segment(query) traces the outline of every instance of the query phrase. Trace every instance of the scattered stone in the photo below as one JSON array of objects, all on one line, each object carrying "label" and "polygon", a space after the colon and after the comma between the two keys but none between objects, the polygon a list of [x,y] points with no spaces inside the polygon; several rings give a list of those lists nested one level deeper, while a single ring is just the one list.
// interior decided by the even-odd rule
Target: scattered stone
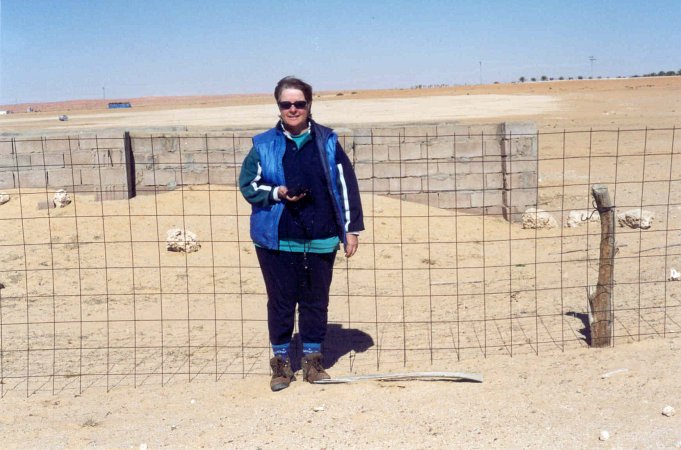
[{"label": "scattered stone", "polygon": [[178,228],[174,228],[167,231],[167,250],[174,252],[184,252],[189,253],[198,251],[201,247],[201,246],[196,235],[190,231],[184,230]]},{"label": "scattered stone", "polygon": [[547,229],[554,228],[558,226],[557,222],[553,216],[543,210],[534,208],[528,208],[524,213],[522,217],[522,225],[523,229]]},{"label": "scattered stone", "polygon": [[53,198],[53,203],[55,207],[62,208],[66,206],[71,203],[71,199],[68,193],[63,189],[59,189],[61,190],[56,191]]},{"label": "scattered stone", "polygon": [[670,275],[670,279],[669,277],[668,281],[681,281],[681,273],[679,273],[676,269],[672,268],[671,267]]},{"label": "scattered stone", "polygon": [[665,406],[662,411],[662,413],[664,416],[671,417],[675,415],[675,409],[671,406]]},{"label": "scattered stone", "polygon": [[600,216],[598,211],[574,210],[569,212],[568,218],[566,223],[567,227],[576,227],[580,225],[585,222],[593,222],[600,221]]},{"label": "scattered stone", "polygon": [[8,194],[4,192],[0,192],[0,205],[2,205],[8,202],[9,202],[10,198],[9,194]]},{"label": "scattered stone", "polygon": [[313,411],[316,412],[320,412],[325,411],[325,407],[323,405],[321,406],[317,406],[313,408]]},{"label": "scattered stone", "polygon": [[141,443],[139,447],[139,450],[147,450],[148,447],[146,443]]},{"label": "scattered stone", "polygon": [[634,229],[638,228],[643,229],[647,229],[651,228],[654,218],[654,213],[650,211],[639,209],[633,209],[616,215],[619,227],[628,227]]},{"label": "scattered stone", "polygon": [[602,430],[599,435],[599,440],[602,441],[607,441],[610,437],[610,435],[608,431],[604,430]]}]

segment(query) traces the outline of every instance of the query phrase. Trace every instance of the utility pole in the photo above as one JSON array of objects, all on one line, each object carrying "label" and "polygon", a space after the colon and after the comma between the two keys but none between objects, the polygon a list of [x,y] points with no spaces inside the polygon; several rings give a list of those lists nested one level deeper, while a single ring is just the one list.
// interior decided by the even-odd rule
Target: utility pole
[{"label": "utility pole", "polygon": [[479,61],[479,73],[480,83],[478,84],[483,84],[482,77],[482,61]]},{"label": "utility pole", "polygon": [[589,58],[590,64],[590,74],[591,72],[590,78],[593,78],[593,65],[596,60],[597,60],[594,56],[590,56]]},{"label": "utility pole", "polygon": [[102,98],[103,100],[106,99],[105,88],[105,86],[103,86],[102,89]]}]

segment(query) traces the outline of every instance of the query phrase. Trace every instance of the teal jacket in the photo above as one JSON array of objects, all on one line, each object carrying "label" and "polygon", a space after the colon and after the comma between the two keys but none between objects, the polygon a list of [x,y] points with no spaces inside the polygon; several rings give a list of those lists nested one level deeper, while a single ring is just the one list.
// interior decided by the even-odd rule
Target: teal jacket
[{"label": "teal jacket", "polygon": [[[250,221],[250,237],[256,244],[269,249],[279,249],[279,224],[285,204],[274,197],[274,188],[286,184],[282,161],[286,148],[286,139],[279,125],[253,138],[253,146],[242,165],[239,180],[239,186],[243,196],[253,206]],[[327,186],[333,200],[339,239],[346,244],[345,235],[349,232],[358,232],[364,229],[361,203],[357,181],[349,159],[338,143],[338,138],[334,131],[311,121],[316,148],[320,154]]]}]

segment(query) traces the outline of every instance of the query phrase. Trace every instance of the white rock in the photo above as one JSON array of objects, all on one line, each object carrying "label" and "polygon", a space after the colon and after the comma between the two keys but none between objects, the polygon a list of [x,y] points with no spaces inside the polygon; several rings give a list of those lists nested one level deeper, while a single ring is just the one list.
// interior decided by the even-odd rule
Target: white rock
[{"label": "white rock", "polygon": [[8,194],[4,192],[0,192],[0,205],[2,205],[8,202],[9,202],[10,198],[9,194]]},{"label": "white rock", "polygon": [[566,223],[567,227],[576,227],[587,221],[600,221],[600,216],[598,211],[574,210],[569,212],[568,218]]},{"label": "white rock", "polygon": [[602,430],[599,435],[599,440],[603,441],[607,441],[610,437],[610,435],[608,431],[604,430]]},{"label": "white rock", "polygon": [[141,443],[139,447],[139,450],[147,450],[147,444],[145,443]]},{"label": "white rock", "polygon": [[189,253],[198,251],[201,247],[197,237],[193,232],[176,228],[174,228],[167,231],[167,250],[175,252],[185,252]]},{"label": "white rock", "polygon": [[643,229],[647,229],[651,228],[654,218],[654,213],[650,211],[639,209],[634,209],[617,214],[617,220],[620,227],[628,227],[633,229],[638,228]]},{"label": "white rock", "polygon": [[524,213],[522,217],[522,227],[525,229],[535,229],[554,228],[558,226],[555,218],[545,211],[540,209],[528,208]]},{"label": "white rock", "polygon": [[53,203],[55,207],[63,208],[64,207],[71,203],[71,199],[69,195],[64,189],[59,189],[61,190],[56,191],[53,198]]},{"label": "white rock", "polygon": [[671,406],[667,405],[669,406],[665,406],[662,410],[662,413],[664,416],[671,417],[675,415],[675,409]]},{"label": "white rock", "polygon": [[670,278],[667,280],[672,281],[680,281],[681,279],[681,273],[679,273],[676,269],[672,268],[671,267],[670,274]]},{"label": "white rock", "polygon": [[325,411],[325,407],[323,405],[321,406],[317,406],[313,408],[313,411],[318,412],[320,412]]}]

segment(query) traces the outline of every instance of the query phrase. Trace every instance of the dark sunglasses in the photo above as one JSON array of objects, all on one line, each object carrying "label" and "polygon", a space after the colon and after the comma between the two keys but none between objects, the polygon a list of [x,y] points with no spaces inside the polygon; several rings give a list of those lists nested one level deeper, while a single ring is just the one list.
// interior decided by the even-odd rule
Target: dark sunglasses
[{"label": "dark sunglasses", "polygon": [[293,102],[287,101],[280,101],[282,102],[278,102],[278,105],[281,110],[287,110],[294,106],[298,109],[304,109],[308,105],[308,101],[297,101]]}]

